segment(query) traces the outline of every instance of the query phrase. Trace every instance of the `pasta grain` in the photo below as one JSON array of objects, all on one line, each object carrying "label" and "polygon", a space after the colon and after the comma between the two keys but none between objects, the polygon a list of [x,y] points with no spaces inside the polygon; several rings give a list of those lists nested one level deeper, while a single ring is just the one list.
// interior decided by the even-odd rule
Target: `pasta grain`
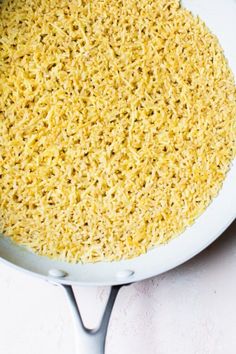
[{"label": "pasta grain", "polygon": [[178,1],[164,0],[34,0],[3,0],[0,5],[0,227],[2,232],[18,244],[26,246],[38,254],[71,262],[91,262],[135,257],[179,234],[203,212],[220,189],[235,153],[236,92],[233,77],[218,41],[202,21],[180,6]]}]

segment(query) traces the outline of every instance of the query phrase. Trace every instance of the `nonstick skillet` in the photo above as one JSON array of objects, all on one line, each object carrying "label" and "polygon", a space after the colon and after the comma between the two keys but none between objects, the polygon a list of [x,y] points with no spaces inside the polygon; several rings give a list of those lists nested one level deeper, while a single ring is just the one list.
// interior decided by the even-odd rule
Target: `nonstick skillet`
[{"label": "nonstick skillet", "polygon": [[[78,354],[103,354],[105,349],[105,341],[108,323],[113,306],[120,287],[125,285],[158,275],[181,264],[197,254],[215,240],[230,224],[236,218],[236,161],[234,161],[219,194],[197,221],[182,234],[165,245],[151,250],[146,254],[131,260],[125,260],[117,262],[103,262],[92,264],[71,264],[64,262],[52,260],[45,257],[37,256],[26,249],[10,242],[10,240],[2,236],[0,238],[0,260],[17,269],[26,272],[62,287],[67,295],[78,331]],[[202,0],[195,1],[191,0],[185,0],[184,5],[205,20],[210,29],[217,35],[224,50],[230,66],[236,77],[236,46],[235,42],[236,24],[236,1],[232,0],[223,1],[219,0],[206,2]],[[72,288],[77,285],[90,286],[98,286],[107,285],[112,287],[110,293],[101,323],[97,329],[89,330],[84,327]]]}]

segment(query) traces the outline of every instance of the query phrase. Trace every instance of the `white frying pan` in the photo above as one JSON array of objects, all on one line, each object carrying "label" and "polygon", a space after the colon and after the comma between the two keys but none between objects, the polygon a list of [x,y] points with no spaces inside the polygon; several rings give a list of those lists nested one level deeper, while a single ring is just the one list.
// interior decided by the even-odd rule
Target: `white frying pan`
[{"label": "white frying pan", "polygon": [[[61,286],[65,290],[71,306],[78,331],[78,354],[103,354],[104,350],[106,333],[110,315],[118,291],[121,286],[160,274],[183,263],[201,251],[216,239],[230,224],[236,218],[236,159],[227,176],[223,186],[218,196],[197,220],[194,225],[189,228],[181,235],[166,245],[157,247],[146,254],[131,260],[110,263],[104,262],[93,264],[70,264],[59,261],[55,261],[33,254],[25,249],[14,244],[4,237],[0,237],[0,260],[22,271],[27,272]],[[229,61],[230,66],[236,76],[236,44],[235,40],[236,26],[236,0],[212,0],[208,1],[200,0],[184,0],[183,5],[190,9],[194,14],[198,14],[206,22],[208,26],[218,37]],[[82,322],[77,304],[75,300],[72,285],[84,285],[91,286],[108,285],[112,287],[102,321],[98,329],[92,331],[85,328]]]}]

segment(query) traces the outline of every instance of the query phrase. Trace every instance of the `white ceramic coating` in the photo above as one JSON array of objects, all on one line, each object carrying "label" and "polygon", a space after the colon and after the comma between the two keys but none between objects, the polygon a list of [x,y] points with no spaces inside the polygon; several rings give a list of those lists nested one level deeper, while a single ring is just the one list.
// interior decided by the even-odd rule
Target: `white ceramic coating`
[{"label": "white ceramic coating", "polygon": [[[181,235],[164,246],[157,247],[146,254],[131,260],[116,262],[102,262],[94,264],[78,264],[74,265],[63,262],[54,261],[47,258],[38,256],[21,247],[15,245],[7,239],[3,237],[0,238],[0,258],[9,264],[49,280],[54,278],[50,277],[50,270],[57,269],[67,273],[66,277],[57,279],[58,282],[71,284],[90,285],[105,285],[118,284],[127,282],[127,277],[119,277],[119,274],[123,274],[128,270],[132,272],[128,281],[136,281],[154,276],[173,268],[186,261],[201,251],[216,239],[229,225],[236,218],[236,161],[235,159],[219,194],[207,209],[197,220],[194,225],[189,228]],[[231,67],[236,78],[236,46],[235,42],[236,24],[235,18],[236,14],[236,0],[217,0],[213,1],[195,0],[186,0],[181,3],[195,13],[199,15],[206,22],[208,26],[218,37]]]}]

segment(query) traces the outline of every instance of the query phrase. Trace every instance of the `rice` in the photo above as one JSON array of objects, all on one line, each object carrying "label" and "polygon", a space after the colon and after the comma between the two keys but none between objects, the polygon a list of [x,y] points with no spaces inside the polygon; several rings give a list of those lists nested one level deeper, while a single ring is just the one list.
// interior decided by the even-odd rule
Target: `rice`
[{"label": "rice", "polygon": [[178,1],[122,0],[35,0],[3,0],[0,8],[0,231],[17,243],[27,247],[38,254],[71,262],[89,262],[126,259],[138,256],[154,246],[165,243],[182,232],[203,212],[219,191],[235,153],[236,92],[233,77],[218,41],[202,21],[180,6]]}]

